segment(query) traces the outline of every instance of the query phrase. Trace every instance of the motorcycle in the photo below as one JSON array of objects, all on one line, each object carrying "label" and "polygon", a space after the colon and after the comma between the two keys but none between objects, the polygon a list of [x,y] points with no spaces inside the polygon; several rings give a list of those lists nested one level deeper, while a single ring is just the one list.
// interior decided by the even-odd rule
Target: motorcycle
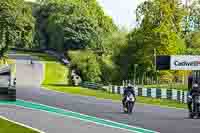
[{"label": "motorcycle", "polygon": [[134,105],[136,99],[135,98],[133,95],[134,94],[129,93],[126,97],[125,105],[124,112],[127,113],[132,113],[132,112]]},{"label": "motorcycle", "polygon": [[191,114],[190,113],[190,118],[194,118],[196,116],[198,118],[200,118],[200,95],[199,94],[197,95],[192,96],[194,97],[193,100],[193,110]]}]

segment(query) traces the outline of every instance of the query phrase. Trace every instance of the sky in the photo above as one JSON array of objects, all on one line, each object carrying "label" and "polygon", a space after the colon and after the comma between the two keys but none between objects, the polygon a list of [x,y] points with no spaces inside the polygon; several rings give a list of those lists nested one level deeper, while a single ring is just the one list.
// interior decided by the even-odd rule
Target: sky
[{"label": "sky", "polygon": [[[145,1],[146,0],[97,0],[104,9],[104,10],[110,17],[111,15],[113,19],[116,24],[120,27],[132,28],[136,26],[136,17],[135,13],[137,6],[141,3]],[[180,0],[183,2],[185,2],[185,0]]]},{"label": "sky", "polygon": [[138,5],[139,4],[145,0],[98,0],[100,4],[104,9],[104,10],[107,15],[112,16],[112,17],[114,21],[119,27],[123,27],[130,28],[134,27],[136,24],[135,12],[136,8]]}]

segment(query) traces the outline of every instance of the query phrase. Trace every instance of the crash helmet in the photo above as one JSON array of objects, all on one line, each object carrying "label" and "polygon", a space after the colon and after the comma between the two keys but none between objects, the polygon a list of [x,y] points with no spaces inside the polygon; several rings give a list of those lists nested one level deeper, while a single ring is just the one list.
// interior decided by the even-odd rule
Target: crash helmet
[{"label": "crash helmet", "polygon": [[131,87],[132,89],[133,85],[130,83],[128,83],[127,87]]},{"label": "crash helmet", "polygon": [[199,84],[198,86],[198,81],[196,79],[193,84],[193,88],[198,88]]}]

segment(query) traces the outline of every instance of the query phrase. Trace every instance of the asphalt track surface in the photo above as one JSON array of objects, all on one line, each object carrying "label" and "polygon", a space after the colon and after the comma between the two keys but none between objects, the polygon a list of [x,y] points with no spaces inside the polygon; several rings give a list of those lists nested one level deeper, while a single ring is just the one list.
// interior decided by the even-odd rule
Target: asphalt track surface
[{"label": "asphalt track surface", "polygon": [[8,105],[0,105],[0,115],[17,122],[34,127],[46,133],[64,133],[68,132],[73,133],[103,133],[101,132],[108,133],[129,133],[129,132],[124,130],[113,128],[98,125],[94,123],[82,121],[75,119],[52,114],[41,111],[34,110],[16,106]]},{"label": "asphalt track surface", "polygon": [[[187,110],[173,109],[167,108],[163,108],[156,106],[150,105],[136,104],[134,112],[132,115],[123,114],[121,108],[121,103],[110,101],[112,100],[99,100],[93,97],[79,96],[72,95],[68,94],[59,93],[43,89],[38,85],[36,85],[38,81],[38,77],[41,77],[42,71],[42,64],[37,64],[35,68],[29,65],[17,64],[17,98],[20,99],[41,103],[47,105],[65,109],[93,116],[118,122],[126,124],[140,127],[156,131],[163,133],[195,133],[200,132],[200,120],[193,120],[187,118],[188,114]],[[32,81],[35,86],[34,87],[25,85],[21,81],[26,82],[27,80]],[[38,76],[31,75],[33,73]]]}]

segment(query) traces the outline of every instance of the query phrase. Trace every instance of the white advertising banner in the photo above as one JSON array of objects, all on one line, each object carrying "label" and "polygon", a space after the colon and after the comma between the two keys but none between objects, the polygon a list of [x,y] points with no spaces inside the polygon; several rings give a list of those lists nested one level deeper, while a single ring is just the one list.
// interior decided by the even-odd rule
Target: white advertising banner
[{"label": "white advertising banner", "polygon": [[182,55],[172,55],[170,61],[170,69],[173,70],[200,70],[200,56],[183,55]]}]

